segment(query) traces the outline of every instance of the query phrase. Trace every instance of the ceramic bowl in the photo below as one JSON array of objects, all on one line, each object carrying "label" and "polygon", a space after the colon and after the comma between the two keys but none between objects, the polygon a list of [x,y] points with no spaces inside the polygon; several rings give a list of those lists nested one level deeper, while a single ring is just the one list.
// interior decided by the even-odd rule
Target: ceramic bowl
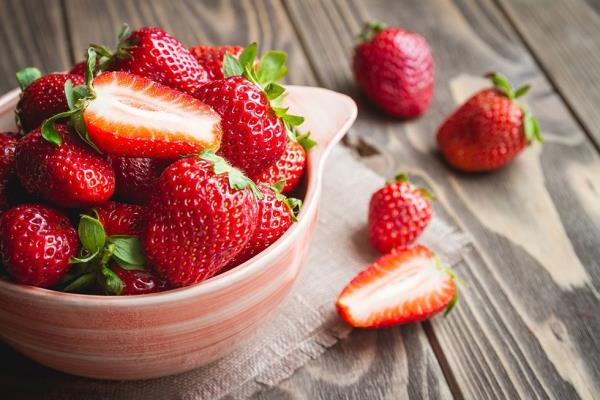
[{"label": "ceramic bowl", "polygon": [[[271,247],[240,266],[194,286],[148,295],[116,297],[70,294],[17,284],[0,279],[0,338],[19,352],[48,367],[76,375],[105,379],[143,379],[176,374],[204,365],[231,352],[263,325],[290,290],[306,258],[310,240],[316,225],[322,186],[324,163],[330,151],[354,122],[357,111],[355,103],[347,96],[321,88],[289,86],[286,101],[292,113],[305,115],[306,121],[301,130],[310,130],[318,143],[309,156],[305,202],[298,221]],[[13,91],[0,98],[0,131],[15,130],[13,113],[18,97],[18,91]]]}]

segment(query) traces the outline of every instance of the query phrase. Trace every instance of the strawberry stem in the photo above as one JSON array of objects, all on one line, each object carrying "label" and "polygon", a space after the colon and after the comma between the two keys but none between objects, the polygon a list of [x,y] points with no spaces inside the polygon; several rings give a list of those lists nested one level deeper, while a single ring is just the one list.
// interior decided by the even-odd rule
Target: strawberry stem
[{"label": "strawberry stem", "polygon": [[238,169],[230,165],[223,157],[219,156],[210,150],[203,150],[199,155],[199,157],[209,162],[213,165],[213,172],[217,175],[227,173],[229,184],[232,189],[242,190],[246,188],[250,189],[256,199],[262,199],[263,196],[258,189],[253,181],[247,177]]},{"label": "strawberry stem", "polygon": [[382,31],[387,28],[387,24],[381,21],[374,20],[376,21],[366,22],[361,32],[359,33],[358,37],[361,42],[367,42],[371,41],[374,36],[378,33]]}]

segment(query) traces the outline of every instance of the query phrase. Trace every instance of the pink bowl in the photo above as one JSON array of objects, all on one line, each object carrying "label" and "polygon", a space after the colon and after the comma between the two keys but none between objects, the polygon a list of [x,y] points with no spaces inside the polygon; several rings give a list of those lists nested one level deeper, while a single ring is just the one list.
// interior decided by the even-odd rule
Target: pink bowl
[{"label": "pink bowl", "polygon": [[[0,338],[23,354],[46,366],[72,374],[103,379],[145,379],[180,373],[201,366],[226,355],[247,339],[263,324],[290,290],[305,260],[311,237],[316,225],[325,159],[331,150],[353,123],[357,112],[355,103],[347,96],[321,88],[289,86],[286,101],[293,113],[305,116],[306,121],[302,128],[310,131],[319,144],[309,153],[308,180],[305,202],[297,223],[267,250],[236,268],[197,285],[155,294],[125,297],[92,296],[62,293],[0,280]],[[0,131],[15,130],[13,114],[19,91],[13,91],[0,98]]]}]

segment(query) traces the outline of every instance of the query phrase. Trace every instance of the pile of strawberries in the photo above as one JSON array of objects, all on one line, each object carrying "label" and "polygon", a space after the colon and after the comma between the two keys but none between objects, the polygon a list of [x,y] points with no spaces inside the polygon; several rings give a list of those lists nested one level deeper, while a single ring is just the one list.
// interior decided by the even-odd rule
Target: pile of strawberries
[{"label": "pile of strawberries", "polygon": [[272,244],[292,225],[302,202],[286,195],[300,192],[299,186],[307,160],[307,151],[316,143],[295,128],[303,122],[303,117],[290,114],[280,103],[285,90],[277,81],[286,73],[286,53],[271,50],[257,60],[257,47],[196,47],[189,49],[160,28],[145,27],[132,32],[126,26],[119,35],[116,51],[95,44],[87,50],[87,58],[68,73],[41,74],[36,68],[26,68],[16,74],[22,93],[15,112],[20,133],[1,133],[0,194],[0,252],[4,273],[16,282],[71,292],[117,295],[145,294],[198,283],[246,261]]}]

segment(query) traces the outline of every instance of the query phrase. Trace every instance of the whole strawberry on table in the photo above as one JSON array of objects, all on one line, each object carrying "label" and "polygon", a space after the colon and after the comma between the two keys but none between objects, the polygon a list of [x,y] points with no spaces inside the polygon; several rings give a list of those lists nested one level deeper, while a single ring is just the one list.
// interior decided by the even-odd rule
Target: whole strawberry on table
[{"label": "whole strawberry on table", "polygon": [[16,73],[22,92],[16,111],[20,133],[0,133],[2,156],[0,167],[0,251],[3,272],[18,283],[71,292],[117,295],[147,294],[197,283],[245,262],[271,245],[293,225],[302,202],[284,195],[296,191],[306,165],[307,153],[316,143],[297,129],[304,118],[291,114],[280,104],[286,89],[276,82],[287,72],[285,52],[268,51],[258,60],[256,43],[244,48],[233,46],[220,47],[200,46],[189,49],[161,28],[145,27],[132,31],[127,26],[119,33],[116,51],[95,44],[87,50],[85,61],[74,66],[70,73],[43,74],[33,67]]}]

